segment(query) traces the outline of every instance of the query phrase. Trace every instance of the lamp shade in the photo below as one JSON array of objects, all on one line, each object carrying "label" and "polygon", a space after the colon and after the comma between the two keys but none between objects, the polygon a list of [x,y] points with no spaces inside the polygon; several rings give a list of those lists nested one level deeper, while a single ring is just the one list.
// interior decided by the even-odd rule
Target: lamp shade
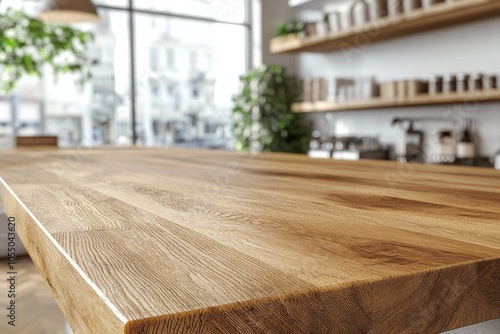
[{"label": "lamp shade", "polygon": [[96,8],[91,0],[45,0],[42,6],[42,9],[39,18],[44,21],[52,23],[66,24],[73,23],[94,22],[99,20]]}]

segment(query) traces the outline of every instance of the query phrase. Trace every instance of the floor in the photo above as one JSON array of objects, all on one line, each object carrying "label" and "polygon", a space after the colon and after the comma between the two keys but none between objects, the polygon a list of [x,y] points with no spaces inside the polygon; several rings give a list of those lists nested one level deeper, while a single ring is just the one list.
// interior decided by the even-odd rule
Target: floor
[{"label": "floor", "polygon": [[8,283],[7,280],[7,260],[0,260],[0,308],[1,310],[0,333],[5,334],[15,333],[16,334],[65,334],[65,319],[63,315],[52,297],[48,288],[29,257],[24,256],[17,259],[16,313],[16,326],[13,327],[7,324],[6,316]]}]

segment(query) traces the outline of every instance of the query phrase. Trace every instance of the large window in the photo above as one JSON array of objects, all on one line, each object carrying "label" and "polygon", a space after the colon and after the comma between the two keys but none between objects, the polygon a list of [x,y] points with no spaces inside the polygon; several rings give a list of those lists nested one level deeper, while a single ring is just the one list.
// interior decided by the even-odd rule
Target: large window
[{"label": "large window", "polygon": [[[13,135],[32,134],[57,134],[63,146],[120,144],[127,145],[135,141],[140,145],[163,146],[227,147],[229,142],[231,99],[238,87],[238,78],[247,69],[249,49],[248,37],[250,29],[245,0],[176,0],[160,1],[138,0],[133,3],[129,0],[94,0],[99,10],[100,20],[98,24],[81,26],[94,31],[96,38],[88,54],[95,62],[92,80],[83,87],[76,84],[75,78],[68,75],[54,79],[49,68],[45,71],[43,79],[24,78],[9,96],[0,97],[0,145],[9,145]],[[15,6],[28,12],[36,12],[37,0],[21,2],[3,0],[1,11],[7,6]]]},{"label": "large window", "polygon": [[160,11],[185,16],[212,19],[212,20],[240,23],[244,23],[246,17],[245,0],[164,0],[160,1],[156,0],[136,0],[134,3],[137,9],[143,10]]},{"label": "large window", "polygon": [[230,133],[229,118],[232,101],[231,97],[238,85],[238,76],[245,71],[245,30],[244,26],[221,23],[213,23],[138,13],[135,17],[136,62],[138,140],[145,145],[225,147]]}]

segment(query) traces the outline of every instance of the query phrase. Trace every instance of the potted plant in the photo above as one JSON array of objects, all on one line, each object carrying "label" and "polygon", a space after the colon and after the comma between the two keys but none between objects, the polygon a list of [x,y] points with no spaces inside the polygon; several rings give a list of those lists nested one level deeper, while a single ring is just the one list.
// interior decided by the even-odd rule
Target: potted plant
[{"label": "potted plant", "polygon": [[60,73],[73,73],[80,74],[78,82],[82,83],[90,78],[91,74],[90,69],[91,61],[87,53],[88,46],[93,39],[93,33],[85,32],[68,26],[52,25],[31,17],[20,11],[9,9],[4,13],[0,14],[0,66],[2,74],[0,78],[0,92],[6,93],[12,90],[20,79],[26,75],[33,75],[41,77],[44,65],[49,64],[56,75]]},{"label": "potted plant", "polygon": [[304,37],[306,33],[306,23],[299,21],[294,20],[280,23],[276,28],[275,37],[286,39],[286,40],[291,39],[299,39]]},{"label": "potted plant", "polygon": [[287,75],[284,68],[274,65],[267,65],[252,70],[241,78],[241,89],[239,94],[234,97],[235,106],[232,113],[234,124],[233,128],[236,141],[236,149],[241,150],[264,151],[298,153],[306,153],[309,145],[310,135],[312,128],[303,115],[291,113],[291,107],[292,103],[300,101],[301,83],[296,77]]}]

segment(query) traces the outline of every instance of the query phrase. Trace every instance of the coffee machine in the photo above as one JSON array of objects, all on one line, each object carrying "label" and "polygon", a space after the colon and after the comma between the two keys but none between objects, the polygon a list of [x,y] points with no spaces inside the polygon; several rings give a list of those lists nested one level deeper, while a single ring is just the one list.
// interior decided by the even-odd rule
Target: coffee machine
[{"label": "coffee machine", "polygon": [[395,152],[398,162],[404,163],[409,162],[423,162],[424,160],[423,148],[424,142],[424,132],[414,129],[415,119],[407,119],[397,118],[393,120],[392,125],[400,127],[395,147]]}]

